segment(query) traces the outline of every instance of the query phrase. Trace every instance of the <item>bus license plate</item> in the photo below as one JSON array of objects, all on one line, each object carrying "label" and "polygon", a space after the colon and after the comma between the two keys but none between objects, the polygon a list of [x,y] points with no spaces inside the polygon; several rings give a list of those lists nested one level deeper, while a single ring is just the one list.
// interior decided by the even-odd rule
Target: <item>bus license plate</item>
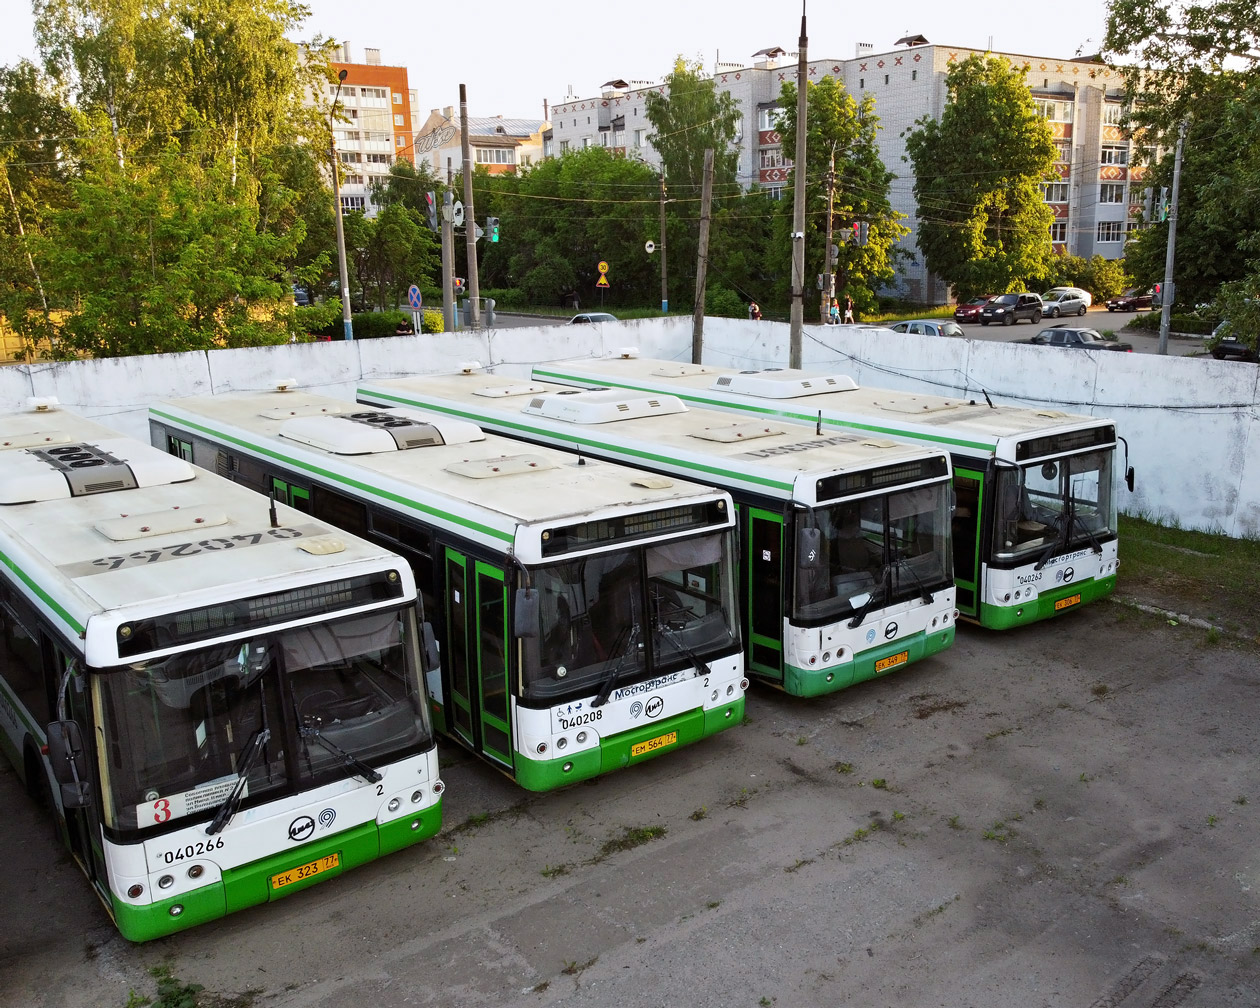
[{"label": "bus license plate", "polygon": [[881,672],[904,663],[908,662],[908,650],[898,653],[876,661],[875,666],[875,672]]},{"label": "bus license plate", "polygon": [[1078,593],[1056,601],[1053,609],[1057,611],[1077,604],[1081,602],[1081,595]]},{"label": "bus license plate", "polygon": [[654,751],[676,743],[678,737],[676,731],[635,744],[631,748],[630,755],[634,757]]},{"label": "bus license plate", "polygon": [[275,891],[318,874],[334,870],[340,867],[340,853],[333,853],[271,877],[271,888]]}]

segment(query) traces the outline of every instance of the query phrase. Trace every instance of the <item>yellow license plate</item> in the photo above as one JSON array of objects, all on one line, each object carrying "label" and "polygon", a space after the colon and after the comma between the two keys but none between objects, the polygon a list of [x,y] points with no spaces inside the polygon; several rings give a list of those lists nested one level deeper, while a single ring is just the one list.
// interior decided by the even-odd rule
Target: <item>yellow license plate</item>
[{"label": "yellow license plate", "polygon": [[898,653],[876,661],[875,666],[875,671],[880,672],[904,663],[908,662],[908,650]]},{"label": "yellow license plate", "polygon": [[1080,593],[1058,600],[1053,604],[1056,611],[1081,603],[1081,596]]},{"label": "yellow license plate", "polygon": [[333,853],[271,877],[271,889],[277,890],[309,878],[318,874],[334,870],[340,867],[340,853]]},{"label": "yellow license plate", "polygon": [[654,751],[676,743],[678,736],[676,731],[632,745],[630,753],[633,757]]}]

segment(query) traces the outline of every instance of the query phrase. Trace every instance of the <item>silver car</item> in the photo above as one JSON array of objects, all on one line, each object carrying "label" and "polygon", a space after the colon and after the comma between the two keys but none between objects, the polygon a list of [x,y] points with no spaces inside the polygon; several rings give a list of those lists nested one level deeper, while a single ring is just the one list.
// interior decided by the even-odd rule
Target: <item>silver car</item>
[{"label": "silver car", "polygon": [[1053,289],[1042,295],[1043,307],[1043,315],[1047,317],[1058,317],[1072,315],[1084,316],[1093,298],[1086,292],[1077,288],[1064,287]]},{"label": "silver car", "polygon": [[965,335],[962,329],[956,322],[949,320],[932,319],[930,320],[913,320],[898,322],[890,327],[894,332],[935,336],[949,337],[954,336],[961,337]]}]

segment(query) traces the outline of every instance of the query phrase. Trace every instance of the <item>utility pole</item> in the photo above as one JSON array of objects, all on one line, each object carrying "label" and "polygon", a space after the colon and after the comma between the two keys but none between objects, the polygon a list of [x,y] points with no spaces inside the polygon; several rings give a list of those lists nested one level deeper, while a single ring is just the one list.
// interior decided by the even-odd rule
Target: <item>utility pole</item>
[{"label": "utility pole", "polygon": [[1164,277],[1161,293],[1161,318],[1160,322],[1158,352],[1161,356],[1168,353],[1168,338],[1172,304],[1175,294],[1175,286],[1173,277],[1175,257],[1176,231],[1178,212],[1179,186],[1184,143],[1188,128],[1188,120],[1183,120],[1180,124],[1175,152],[1174,167],[1168,221],[1168,231]]},{"label": "utility pole", "polygon": [[704,316],[712,197],[714,152],[712,148],[707,148],[704,157],[699,236],[697,262],[695,299],[693,311],[692,362],[699,365],[702,361]]},{"label": "utility pole", "polygon": [[658,248],[661,254],[661,310],[662,316],[668,314],[668,294],[666,256],[666,204],[667,192],[663,162],[660,168],[660,203],[659,207],[660,229],[660,236]]},{"label": "utility pole", "polygon": [[794,186],[794,201],[792,235],[792,296],[790,316],[789,368],[796,369],[801,368],[801,340],[804,310],[804,270],[805,256],[804,239],[805,217],[805,165],[806,153],[808,69],[805,0],[802,0],[802,13],[799,42],[797,82],[798,95],[797,108],[795,159],[793,170]]},{"label": "utility pole", "polygon": [[470,327],[476,330],[480,325],[479,282],[476,243],[476,218],[473,195],[473,174],[471,156],[469,123],[467,111],[466,88],[464,84],[459,85],[460,98],[461,147],[465,213],[465,232],[468,278],[468,292],[470,311]]},{"label": "utility pole", "polygon": [[339,266],[344,341],[352,341],[353,337],[348,272],[339,185],[339,159],[337,155],[335,137],[332,121],[332,116],[335,112],[341,86],[349,72],[343,68],[338,75],[338,82],[330,115],[330,145],[331,167],[334,195],[335,229]]},{"label": "utility pole", "polygon": [[833,234],[834,193],[835,185],[835,144],[832,143],[827,180],[827,210],[825,238],[826,245],[825,268],[821,309],[821,322],[825,324],[829,319],[829,307],[836,294],[834,287]]}]

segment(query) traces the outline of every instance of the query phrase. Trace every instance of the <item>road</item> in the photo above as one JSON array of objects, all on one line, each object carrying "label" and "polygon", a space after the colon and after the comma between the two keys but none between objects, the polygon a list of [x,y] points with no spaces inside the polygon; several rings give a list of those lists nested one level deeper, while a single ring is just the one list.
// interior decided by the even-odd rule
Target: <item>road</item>
[{"label": "road", "polygon": [[[1101,332],[1112,330],[1119,339],[1132,343],[1135,353],[1159,353],[1159,334],[1137,329],[1124,329],[1136,316],[1150,313],[1108,312],[1105,307],[1091,307],[1085,316],[1075,316],[1064,319],[1045,319],[1035,325],[1023,322],[1008,326],[983,326],[978,323],[969,323],[962,325],[966,338],[1000,342],[1024,338],[1043,328],[1058,324],[1091,328]],[[1168,356],[1189,356],[1203,354],[1203,337],[1184,338],[1169,337]]]},{"label": "road", "polygon": [[970,1008],[1209,1008],[1259,1005],[1260,779],[1260,667],[1253,648],[1111,601],[1003,635],[963,627],[951,651],[854,689],[806,702],[754,687],[747,724],[661,759],[556,793],[531,796],[451,747],[443,748],[447,826],[438,838],[302,892],[183,934],[137,947],[120,939],[7,770],[1,773],[0,876],[0,1004],[8,1008],[124,1008],[130,991],[153,997],[149,967],[165,964],[180,981],[205,985],[202,1005],[262,1008],[538,1008],[561,1005],[577,1008],[829,1008],[840,1005]]}]

